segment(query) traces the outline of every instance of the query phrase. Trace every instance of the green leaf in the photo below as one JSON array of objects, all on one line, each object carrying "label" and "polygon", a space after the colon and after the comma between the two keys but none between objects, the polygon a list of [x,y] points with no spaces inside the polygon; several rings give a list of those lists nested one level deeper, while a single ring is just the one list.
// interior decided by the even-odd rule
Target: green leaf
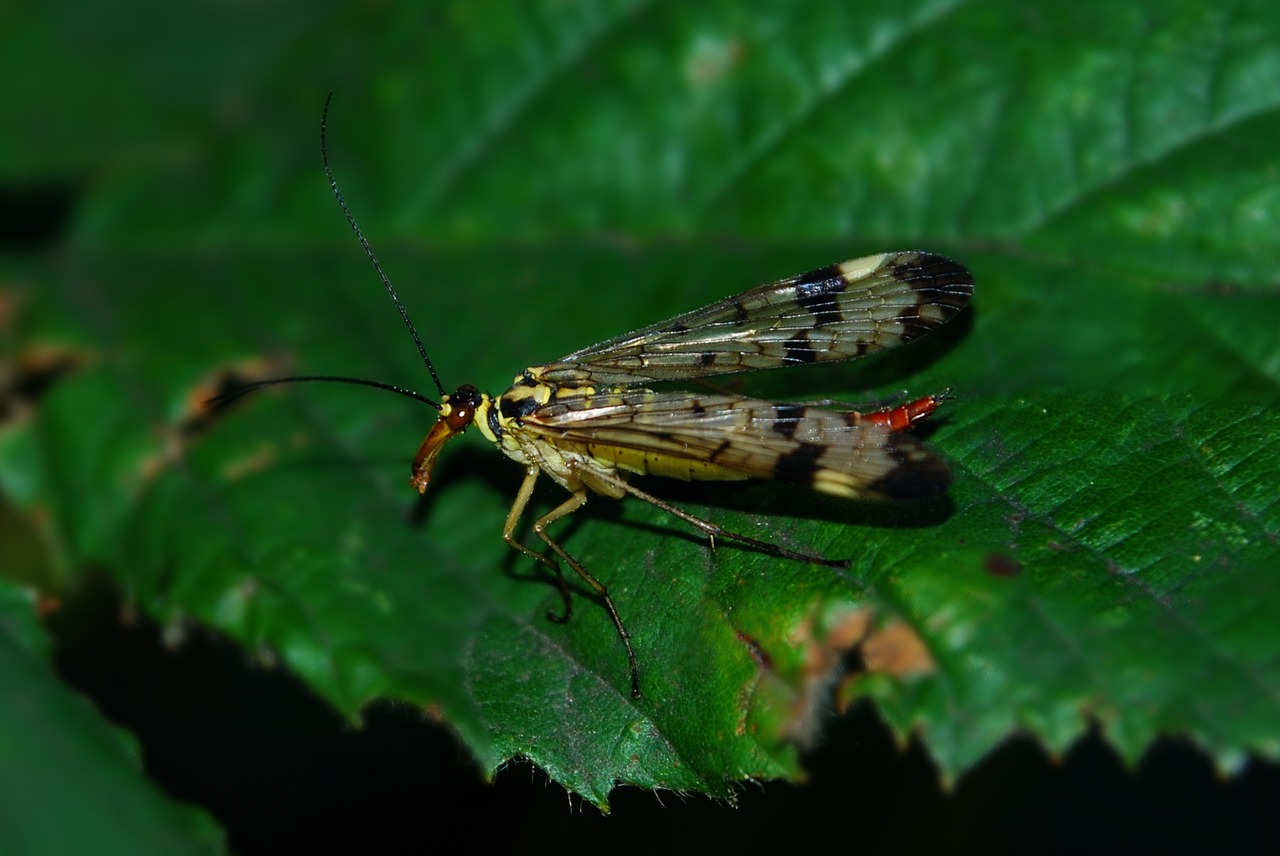
[{"label": "green leaf", "polygon": [[0,849],[10,853],[41,854],[88,852],[107,854],[223,852],[220,832],[208,816],[170,801],[142,776],[135,745],[106,723],[88,703],[59,684],[49,669],[45,639],[36,622],[33,598],[30,594],[0,580],[0,676],[5,690],[0,699]]},{"label": "green leaf", "polygon": [[[1277,250],[1280,23],[1260,1],[1218,10],[1183,1],[1147,8],[1088,2],[1028,11],[1023,4],[683,4],[515,2],[373,9],[336,3],[295,11],[204,10],[191,51],[143,50],[98,79],[136,80],[157,62],[171,69],[165,87],[105,91],[31,134],[4,139],[5,159],[45,177],[88,173],[67,248],[9,274],[23,347],[68,350],[85,360],[0,438],[0,488],[39,521],[64,581],[89,565],[104,567],[156,618],[196,618],[287,664],[348,716],[383,695],[422,704],[452,724],[488,772],[521,755],[600,806],[617,782],[729,796],[738,780],[796,776],[795,747],[825,697],[844,629],[905,627],[924,649],[903,666],[860,674],[840,692],[869,695],[899,732],[919,731],[946,776],[959,775],[1013,730],[1031,731],[1059,752],[1095,721],[1130,761],[1158,734],[1190,734],[1225,768],[1278,750],[1277,563]],[[744,389],[759,395],[868,400],[954,388],[957,395],[923,433],[958,474],[949,500],[912,506],[842,502],[772,485],[644,483],[690,512],[791,548],[854,560],[847,572],[707,545],[657,508],[597,498],[554,533],[609,588],[636,644],[645,698],[630,699],[624,654],[606,612],[580,590],[567,625],[544,618],[561,604],[553,581],[497,537],[521,473],[474,437],[447,449],[423,503],[407,487],[408,461],[435,414],[407,401],[352,387],[294,387],[254,396],[209,425],[191,407],[219,372],[342,373],[435,390],[328,193],[315,150],[319,106],[331,84],[330,153],[345,194],[398,286],[447,385],[470,381],[497,394],[518,370],[767,280],[861,253],[919,246],[964,260],[979,281],[972,311],[922,343],[857,363],[747,378]],[[19,103],[40,103],[13,74],[0,76]],[[548,484],[534,498],[542,513],[564,497]],[[48,26],[43,7],[22,11],[27,27]],[[82,147],[104,123],[107,144]]]}]

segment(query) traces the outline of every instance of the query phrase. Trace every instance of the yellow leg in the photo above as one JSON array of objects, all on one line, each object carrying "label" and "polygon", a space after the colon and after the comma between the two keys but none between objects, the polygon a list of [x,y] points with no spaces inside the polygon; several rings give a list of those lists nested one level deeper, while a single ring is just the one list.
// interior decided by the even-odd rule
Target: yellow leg
[{"label": "yellow leg", "polygon": [[[628,656],[631,676],[631,691],[633,698],[641,698],[637,661],[629,633],[623,623],[606,587],[592,576],[583,566],[546,533],[545,529],[551,523],[574,512],[587,502],[586,488],[580,488],[564,502],[534,522],[534,532],[589,585],[603,602],[611,617]],[[503,528],[503,539],[510,546],[555,570],[564,603],[564,614],[557,616],[554,611],[548,611],[548,618],[558,623],[567,622],[572,615],[571,597],[566,580],[558,563],[518,541],[513,534],[532,495],[540,470],[530,465]]]},{"label": "yellow leg", "polygon": [[564,605],[564,613],[558,616],[552,611],[548,610],[548,618],[558,623],[566,623],[572,615],[571,595],[565,578],[558,564],[545,555],[527,546],[515,538],[514,533],[534,490],[541,469],[535,466],[529,466],[519,491],[505,522],[502,534],[503,539],[508,545],[550,568],[556,575]]}]

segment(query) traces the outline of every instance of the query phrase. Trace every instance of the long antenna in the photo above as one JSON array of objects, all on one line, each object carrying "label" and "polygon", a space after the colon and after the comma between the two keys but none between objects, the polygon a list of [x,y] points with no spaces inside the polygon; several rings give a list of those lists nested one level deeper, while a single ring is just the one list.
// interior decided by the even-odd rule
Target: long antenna
[{"label": "long antenna", "polygon": [[370,245],[362,233],[340,191],[329,162],[327,151],[327,115],[334,92],[331,90],[326,98],[322,115],[320,137],[323,166],[331,187],[338,202],[357,238],[373,265],[410,333],[427,368],[442,398],[446,396],[445,390],[428,355],[418,333],[388,276],[384,271]]},{"label": "long antenna", "polygon": [[253,382],[240,386],[229,392],[211,398],[205,403],[218,407],[222,407],[251,392],[267,387],[286,383],[309,382],[333,382],[364,386],[393,392],[426,404],[438,410],[441,404],[411,390],[394,385],[366,379],[331,375],[307,375],[270,379]]}]

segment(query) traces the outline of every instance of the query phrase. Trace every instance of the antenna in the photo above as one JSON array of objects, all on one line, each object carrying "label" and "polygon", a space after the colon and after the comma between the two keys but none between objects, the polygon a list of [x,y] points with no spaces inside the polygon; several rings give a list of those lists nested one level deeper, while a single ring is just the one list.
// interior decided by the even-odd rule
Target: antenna
[{"label": "antenna", "polygon": [[231,391],[208,399],[206,403],[221,407],[253,391],[267,387],[286,383],[309,382],[336,382],[370,387],[396,393],[429,405],[439,411],[441,404],[411,390],[394,385],[366,379],[342,376],[322,375],[306,375],[262,380],[242,385]]},{"label": "antenna", "polygon": [[418,333],[388,276],[384,271],[370,245],[362,233],[341,193],[330,165],[327,150],[327,116],[334,92],[331,90],[326,98],[322,115],[320,137],[323,166],[333,192],[344,214],[362,247],[373,265],[411,335],[424,362],[442,398],[446,396],[445,390],[428,355]]},{"label": "antenna", "polygon": [[[416,345],[442,398],[447,396],[414,326],[389,279],[362,233],[340,192],[328,159],[326,139],[327,113],[334,93],[330,90],[325,102],[321,124],[321,151],[324,170],[337,200],[357,238],[373,265],[400,314]],[[220,408],[253,391],[275,385],[300,382],[333,382],[364,386],[392,392],[426,404],[439,411],[442,404],[411,390],[394,385],[368,379],[329,375],[306,375],[262,380],[246,384],[226,393],[209,398],[204,404]]]}]

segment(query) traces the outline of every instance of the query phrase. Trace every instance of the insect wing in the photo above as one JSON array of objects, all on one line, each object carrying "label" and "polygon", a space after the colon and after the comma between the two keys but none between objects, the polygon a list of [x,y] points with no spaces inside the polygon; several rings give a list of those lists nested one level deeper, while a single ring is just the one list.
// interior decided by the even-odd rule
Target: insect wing
[{"label": "insect wing", "polygon": [[529,369],[536,380],[551,384],[617,386],[695,378],[786,366],[848,359],[912,341],[944,323],[968,304],[973,288],[972,274],[962,265],[942,256],[919,252],[895,252],[842,262],[769,284],[577,352],[551,364]]},{"label": "insect wing", "polygon": [[952,482],[947,465],[914,437],[868,420],[861,414],[733,396],[672,392],[631,391],[613,394],[565,397],[538,408],[523,419],[522,428],[544,436],[562,450],[573,450],[631,471],[688,479],[765,478],[797,483],[819,491],[850,498],[895,498],[938,495]]}]

